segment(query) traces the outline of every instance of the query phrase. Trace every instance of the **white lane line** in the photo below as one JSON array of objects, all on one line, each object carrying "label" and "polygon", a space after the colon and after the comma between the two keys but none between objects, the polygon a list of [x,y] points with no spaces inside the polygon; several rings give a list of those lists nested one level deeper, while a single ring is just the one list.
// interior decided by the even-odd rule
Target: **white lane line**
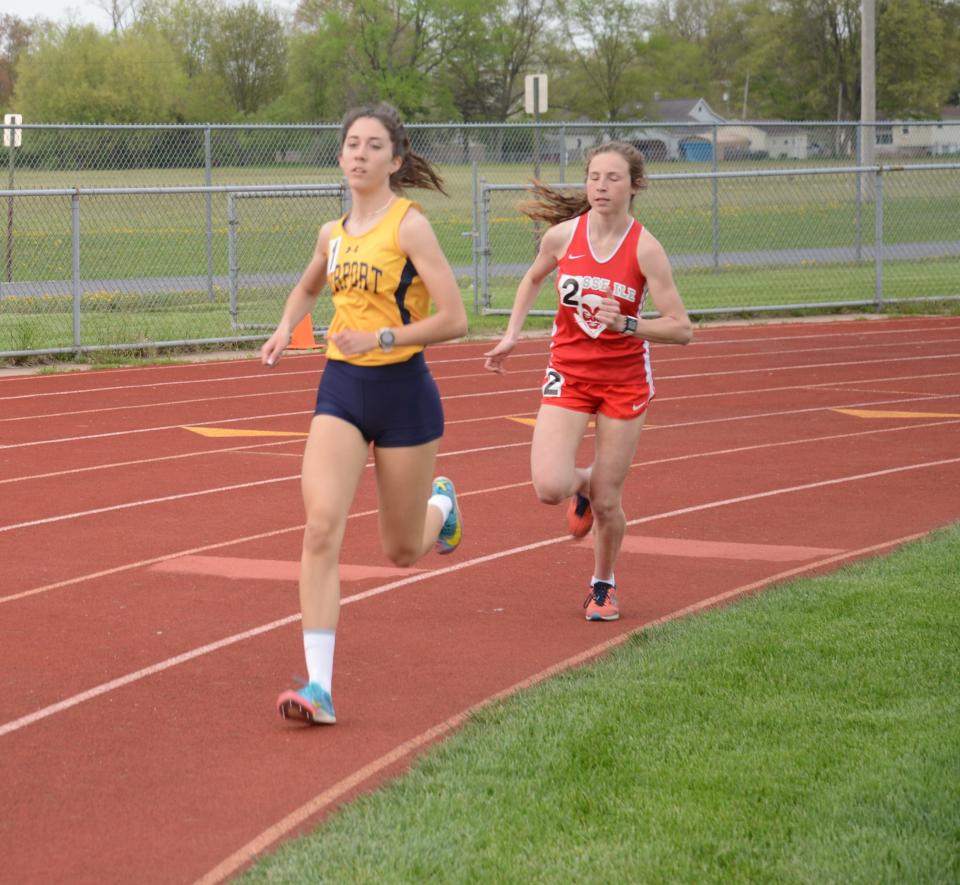
[{"label": "white lane line", "polygon": [[89,510],[63,514],[0,526],[1,533],[114,512],[140,507],[239,490],[252,488],[300,479],[300,473],[297,474],[219,487],[152,498],[95,508]]},{"label": "white lane line", "polygon": [[[0,726],[0,737],[16,731],[104,694],[209,653],[299,620],[301,616],[297,613],[205,645],[97,686]],[[627,521],[627,527],[794,493],[960,463],[960,457],[929,462],[923,462],[786,487],[694,505]],[[480,556],[442,568],[396,580],[344,598],[340,605],[346,605],[375,597],[403,587],[561,543],[571,541],[570,536],[566,534]]]},{"label": "white lane line", "polygon": [[[189,405],[212,402],[222,402],[256,398],[314,394],[316,385],[305,388],[287,388],[281,391],[275,390],[242,393],[226,396],[214,394],[202,397],[177,400],[165,400],[161,403],[155,402],[143,402],[76,410],[34,414],[0,418],[0,423],[18,422],[84,415],[150,409],[158,404],[164,407]],[[781,358],[788,354],[797,354],[811,352],[822,352],[823,348],[807,348],[802,350],[731,353],[711,356],[710,360],[746,357],[776,356]],[[869,344],[844,346],[833,350],[876,349],[880,347],[904,347],[904,341],[881,345]],[[437,382],[478,377],[489,377],[489,371],[460,375],[435,375]],[[656,365],[703,359],[695,356],[656,359]],[[121,388],[127,391],[134,389],[152,390],[154,385],[145,385],[135,388]],[[545,351],[523,355],[539,358],[547,355]],[[541,372],[542,368],[520,370],[522,371]],[[943,343],[960,341],[960,339],[948,339],[948,342],[937,341]],[[210,383],[221,380],[211,378]],[[22,397],[0,398],[13,399]]]},{"label": "white lane line", "polygon": [[[264,370],[234,375],[154,382],[132,385],[115,385],[0,396],[0,401],[57,396],[69,396],[117,391],[124,391],[186,385],[227,383],[236,381],[251,382],[307,375],[316,378],[321,369],[318,364],[308,369],[277,372]],[[844,342],[869,335],[922,334],[931,329],[926,324],[903,329],[847,330],[817,335],[758,336],[753,338],[703,339],[700,332],[697,339],[698,346],[734,345],[786,341],[815,341],[821,339],[839,339]],[[98,377],[111,374],[162,370],[166,373],[178,370],[198,371],[202,366],[213,366],[254,364],[258,361],[253,357],[248,359],[166,366],[128,367],[98,372]],[[898,341],[880,345],[843,343],[838,347],[804,348],[792,351],[782,350],[715,355],[709,359],[773,355],[782,356],[786,353],[801,353],[827,350],[836,351],[874,347],[901,347],[911,343]],[[429,359],[431,366],[473,362],[482,359],[482,352],[497,342],[494,338],[487,342],[468,342],[452,345],[433,345],[429,353],[434,354],[438,349],[477,348],[479,352],[473,357]],[[546,356],[548,339],[544,338],[527,338],[520,346],[533,345],[533,349],[514,350],[513,358]],[[685,353],[672,355],[658,354],[656,365],[699,359],[696,355]],[[923,337],[916,342],[928,347],[933,343],[949,343],[957,339],[935,340]],[[954,332],[959,328],[954,324],[938,324],[932,327],[936,331]],[[29,376],[36,378],[64,381],[65,375]],[[477,375],[455,376],[441,376],[437,379],[462,377],[485,377],[485,372]],[[76,375],[78,379],[86,381],[91,377]],[[306,358],[323,357],[318,353]]]},{"label": "white lane line", "polygon": [[783,581],[843,560],[859,558],[917,540],[927,533],[917,533],[893,540],[822,559],[716,595],[662,616],[631,630],[626,631],[552,665],[506,688],[491,695],[424,731],[363,766],[310,800],[262,832],[196,881],[195,885],[217,885],[249,863],[282,837],[325,810],[339,799],[366,781],[400,761],[410,758],[419,750],[457,729],[478,711],[573,668],[593,660],[621,645],[637,634]]},{"label": "white lane line", "polygon": [[119,405],[104,406],[96,408],[48,413],[39,413],[10,417],[0,418],[0,423],[8,423],[30,421],[38,421],[53,418],[73,417],[81,415],[114,413],[124,411],[144,411],[160,406],[167,407],[209,403],[219,403],[236,400],[291,395],[313,395],[316,391],[316,384],[308,388],[288,389],[281,391],[275,390],[224,396],[218,394],[190,399],[143,402]]},{"label": "white lane line", "polygon": [[[741,369],[726,371],[713,371],[688,374],[663,376],[658,378],[659,382],[708,378],[735,375],[743,375],[847,366],[864,366],[878,363],[889,364],[889,360],[878,359],[861,361],[812,364],[792,366],[779,366],[751,369]],[[184,424],[179,423],[74,436],[29,441],[0,445],[0,451],[28,447],[116,437],[177,429]],[[273,418],[309,415],[308,409],[251,416],[244,416],[189,423],[199,427],[269,419]],[[446,395],[441,397],[443,401],[503,396],[515,393],[525,393],[540,389],[536,386]],[[949,358],[960,358],[960,354],[934,354],[898,359],[896,363]],[[489,377],[489,373],[479,373],[473,376],[462,377]],[[852,383],[864,383],[855,379]]]},{"label": "white lane line", "polygon": [[[205,496],[301,479],[299,474],[295,474],[252,482],[235,484],[128,502],[5,525],[0,525],[0,534],[11,531],[91,516],[116,511],[178,500]],[[822,412],[906,403],[914,404],[924,401],[956,398],[952,395],[916,397],[901,399],[840,404],[829,406],[818,406],[801,409],[733,416],[674,423],[669,425],[653,425],[648,430],[663,430],[715,424],[720,423],[807,414],[814,412]],[[522,447],[530,444],[529,439],[518,442],[492,445],[441,453],[437,457],[450,457]],[[950,420],[931,424],[915,424],[911,429],[954,423]]]},{"label": "white lane line", "polygon": [[[212,457],[228,453],[271,454],[261,451],[267,448],[286,447],[304,444],[304,438],[293,438],[274,441],[263,440],[246,445],[221,447],[147,458],[65,469],[38,474],[11,477],[0,479],[0,485],[19,482],[45,479],[96,471],[201,457]],[[511,412],[512,413],[479,417],[447,420],[444,424],[448,427],[455,425],[507,419],[514,418],[523,413]],[[302,457],[302,453],[291,453],[296,457]],[[535,411],[527,414],[534,415]]]},{"label": "white lane line", "polygon": [[[960,423],[960,418],[913,423],[893,427],[870,428],[854,432],[763,443],[680,455],[647,461],[638,461],[631,464],[631,468],[656,466],[669,463],[738,454],[765,449],[841,440],[886,433],[905,432]],[[272,532],[239,539],[234,539],[115,568],[88,576],[81,576],[0,598],[0,604],[24,598],[83,581],[91,577],[98,577],[179,556],[241,543],[276,534]],[[129,504],[49,518],[45,520],[0,527],[1,532],[40,523],[80,517],[152,502],[134,502]],[[444,458],[530,446],[530,440],[513,443],[439,453],[437,458]],[[461,497],[483,494],[531,485],[530,480],[476,491],[459,493]],[[246,487],[243,485],[192,493],[194,496]],[[677,425],[654,425],[646,428],[645,433],[672,428]],[[350,514],[349,518],[374,514],[376,510]],[[275,481],[299,479],[299,473]],[[282,531],[302,530],[304,525],[300,525]],[[587,434],[584,438],[593,438],[594,434]],[[366,468],[372,467],[372,462],[367,462]]]}]

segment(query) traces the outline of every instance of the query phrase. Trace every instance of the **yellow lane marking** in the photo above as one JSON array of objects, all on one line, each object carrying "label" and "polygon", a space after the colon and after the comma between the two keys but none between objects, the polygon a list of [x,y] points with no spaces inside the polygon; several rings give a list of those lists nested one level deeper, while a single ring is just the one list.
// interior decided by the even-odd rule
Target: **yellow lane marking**
[{"label": "yellow lane marking", "polygon": [[897,411],[884,411],[876,410],[836,408],[832,411],[866,419],[915,419],[938,418],[960,418],[960,413],[919,412]]},{"label": "yellow lane marking", "polygon": [[185,426],[181,428],[190,431],[202,436],[213,438],[262,437],[305,437],[309,434],[302,432],[290,432],[227,428]]}]

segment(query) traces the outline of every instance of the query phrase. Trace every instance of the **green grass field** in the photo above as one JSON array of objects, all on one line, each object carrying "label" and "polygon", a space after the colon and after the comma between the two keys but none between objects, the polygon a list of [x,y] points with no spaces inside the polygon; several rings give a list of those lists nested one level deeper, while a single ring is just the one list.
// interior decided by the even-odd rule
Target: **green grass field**
[{"label": "green grass field", "polygon": [[[252,332],[231,326],[223,280],[229,272],[227,200],[224,194],[212,195],[212,274],[220,279],[207,291],[206,195],[200,194],[87,195],[81,199],[81,278],[104,281],[103,290],[82,296],[81,345],[90,347],[158,341],[230,338]],[[869,254],[856,264],[816,256],[815,250],[873,246],[875,235],[874,204],[862,204],[858,220],[853,175],[832,174],[720,180],[716,246],[722,262],[718,268],[677,268],[677,284],[690,311],[743,311],[797,304],[872,302],[875,297],[875,267]],[[237,199],[236,271],[241,274],[294,278],[310,258],[319,224],[341,211],[338,197]],[[889,246],[955,241],[960,225],[960,176],[942,171],[889,173],[884,178],[883,242]],[[71,276],[70,198],[18,197],[14,202],[12,282],[69,281]],[[672,256],[711,255],[715,244],[710,180],[657,180],[637,198],[636,212]],[[34,288],[29,295],[6,289],[0,280],[0,352],[69,348],[74,344],[71,297]],[[490,308],[509,310],[521,271],[535,256],[535,227],[515,210],[523,190],[490,193],[489,215]],[[451,264],[462,270],[461,283],[468,309],[473,313],[472,247],[472,179],[469,167],[443,168],[451,196],[418,192]],[[884,262],[884,299],[945,299],[960,296],[960,257],[900,258]],[[17,187],[166,186],[201,183],[202,169],[85,173],[19,171]],[[274,324],[291,283],[247,283],[240,289],[239,323],[259,327]],[[338,169],[215,169],[215,183],[245,186],[271,178],[271,184],[337,183]],[[487,181],[520,185],[530,178],[530,167],[515,165],[482,170]],[[763,253],[788,249],[804,260],[789,265],[769,254],[753,264],[733,264],[723,256],[734,252]],[[194,291],[163,291],[163,278],[196,279]],[[651,172],[704,172],[709,167],[696,164],[664,164]],[[555,297],[547,286],[535,309],[552,310]],[[330,321],[322,300],[314,319],[319,327]],[[567,180],[582,177],[582,169],[570,167]],[[554,166],[543,168],[543,178],[556,178]]]},{"label": "green grass field", "polygon": [[[86,279],[206,274],[205,194],[90,195],[81,199],[83,275]],[[720,249],[730,251],[852,246],[857,236],[855,177],[850,174],[721,180],[718,186]],[[247,271],[298,270],[305,264],[320,224],[340,211],[335,198],[249,199],[237,233],[246,250]],[[888,244],[954,240],[960,225],[960,175],[938,171],[889,174],[885,179],[884,241]],[[672,254],[712,250],[712,185],[708,179],[655,181],[637,197],[636,212]],[[70,267],[70,198],[20,197],[15,202],[14,280],[68,279]],[[467,167],[444,168],[450,197],[424,191],[413,194],[424,206],[452,265],[472,263],[471,240],[463,235],[472,229],[472,177]],[[491,263],[509,263],[531,259],[532,229],[514,207],[525,195],[520,189],[490,194]],[[185,182],[199,186],[198,171],[173,169],[84,174],[84,186],[171,186]],[[270,182],[264,182],[265,170],[217,169],[216,183],[241,186],[253,184],[338,183],[339,175],[327,166],[308,175],[305,170],[270,170]],[[218,193],[212,196],[215,275],[227,273],[226,196]],[[75,173],[25,171],[18,178],[18,188],[75,186]],[[517,165],[483,170],[487,182],[523,185],[531,176],[531,168]],[[861,244],[873,244],[875,227],[872,203],[862,207],[859,225]],[[709,171],[695,164],[664,167],[675,173]],[[575,181],[583,172],[571,168],[568,177]]]},{"label": "green grass field", "polygon": [[243,883],[384,882],[641,882],[942,883],[960,879],[960,529],[957,525],[883,557],[859,563],[826,577],[790,582],[730,606],[644,631],[597,664],[579,668],[474,715],[461,732],[423,757],[407,775],[339,810],[311,836],[289,842],[238,879]]}]

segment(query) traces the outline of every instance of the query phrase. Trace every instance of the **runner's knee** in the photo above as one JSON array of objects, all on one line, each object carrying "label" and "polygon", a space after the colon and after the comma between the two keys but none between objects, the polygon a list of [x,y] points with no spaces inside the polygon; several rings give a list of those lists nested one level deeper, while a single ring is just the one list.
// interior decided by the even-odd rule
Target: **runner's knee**
[{"label": "runner's knee", "polygon": [[418,559],[420,551],[416,545],[407,541],[406,539],[383,539],[382,545],[384,553],[389,560],[395,565],[403,568],[413,566]]},{"label": "runner's knee", "polygon": [[571,493],[568,488],[569,484],[564,484],[559,482],[554,478],[538,477],[534,476],[533,481],[534,489],[540,501],[545,504],[552,505],[557,505],[569,498]]},{"label": "runner's knee", "polygon": [[623,517],[622,504],[622,497],[619,489],[603,489],[591,488],[590,495],[590,503],[595,519],[603,524]]},{"label": "runner's knee", "polygon": [[303,543],[304,552],[312,556],[336,555],[339,550],[342,527],[339,521],[333,513],[322,510],[315,510],[308,513],[304,534]]}]

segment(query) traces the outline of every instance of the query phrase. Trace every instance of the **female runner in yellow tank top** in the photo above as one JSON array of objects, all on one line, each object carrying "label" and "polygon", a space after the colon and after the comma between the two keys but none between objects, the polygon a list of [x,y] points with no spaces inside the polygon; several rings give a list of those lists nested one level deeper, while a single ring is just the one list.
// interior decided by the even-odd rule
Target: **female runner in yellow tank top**
[{"label": "female runner in yellow tank top", "polygon": [[280,716],[329,725],[336,721],[331,694],[335,637],[340,608],[339,555],[348,515],[372,442],[378,491],[380,536],[385,554],[395,565],[409,566],[434,547],[441,553],[451,553],[461,541],[462,523],[453,485],[447,477],[432,477],[444,422],[439,394],[422,354],[425,345],[458,337],[467,331],[467,317],[457,283],[431,226],[417,205],[399,195],[404,186],[443,190],[441,180],[427,160],[415,154],[396,110],[382,103],[350,110],[342,124],[339,163],[352,193],[350,213],[322,226],[312,260],[288,298],[278,327],[261,349],[262,363],[273,367],[290,341],[292,330],[308,314],[325,282],[332,290],[335,313],[327,334],[327,360],[306,445],[302,470],[302,490],[306,514],[299,587],[308,684],[282,692],[277,701]]}]

